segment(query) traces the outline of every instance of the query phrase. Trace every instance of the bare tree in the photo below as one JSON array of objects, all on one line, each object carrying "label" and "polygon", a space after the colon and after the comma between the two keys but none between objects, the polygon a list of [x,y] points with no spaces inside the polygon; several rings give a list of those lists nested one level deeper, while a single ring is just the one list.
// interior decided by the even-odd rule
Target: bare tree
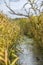
[{"label": "bare tree", "polygon": [[[31,10],[29,11],[33,10],[32,13],[32,15],[34,10],[34,14],[37,15],[37,10],[39,14],[40,12],[41,14],[41,7],[43,11],[43,1],[41,1],[38,5],[38,1],[40,0],[28,0],[28,2],[24,4],[23,8],[26,8],[24,7],[28,4],[31,6],[28,11]],[[41,6],[38,6],[39,5]],[[30,13],[31,13],[31,12],[30,11]]]},{"label": "bare tree", "polygon": [[[15,15],[28,17],[32,15],[33,15],[33,11],[36,16],[38,11],[39,14],[41,11],[42,6],[43,8],[43,2],[42,4],[43,1],[41,2],[39,8],[37,2],[40,0],[27,0],[27,2],[23,5],[22,9],[24,9],[26,13],[27,14],[17,13],[9,6],[5,0],[4,1],[4,2],[6,6],[10,11],[11,14]],[[28,8],[28,12],[26,8],[25,8],[28,4],[28,7],[30,5],[32,7]],[[42,10],[43,10],[43,9],[42,8]]]}]

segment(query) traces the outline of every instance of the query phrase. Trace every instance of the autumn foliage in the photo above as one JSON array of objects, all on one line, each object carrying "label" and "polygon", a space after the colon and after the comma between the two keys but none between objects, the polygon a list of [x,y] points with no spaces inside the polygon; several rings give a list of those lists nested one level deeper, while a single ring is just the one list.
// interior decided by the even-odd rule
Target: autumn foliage
[{"label": "autumn foliage", "polygon": [[43,47],[43,13],[42,13],[38,16],[32,16],[29,18],[22,18],[18,20],[18,21],[20,28],[21,29],[23,34],[29,37],[34,39],[35,40],[38,45],[39,43],[39,46]]},{"label": "autumn foliage", "polygon": [[40,47],[43,47],[43,14],[39,15],[41,16],[32,16],[30,19],[28,31],[28,33],[26,33],[36,41],[36,43],[40,45]]},{"label": "autumn foliage", "polygon": [[32,16],[29,18],[23,18],[15,20],[13,20],[9,18],[3,14],[0,14],[0,64],[3,65],[15,65],[16,61],[19,59],[17,55],[15,54],[16,48],[15,46],[18,44],[18,40],[19,40],[21,35],[23,35],[27,36],[34,39],[32,40],[35,40],[36,44],[37,44],[41,47],[43,48],[43,13],[38,16]]},{"label": "autumn foliage", "polygon": [[[15,49],[12,49],[14,45],[16,45],[16,43],[19,37],[19,33],[20,33],[20,28],[18,27],[18,25],[15,24],[15,23],[9,21],[9,19],[5,15],[2,14],[0,14],[0,63],[1,65],[8,65],[8,64],[10,65],[10,64],[13,64],[14,63],[15,64],[16,61],[14,62],[14,60],[17,60],[19,58],[15,55],[15,57],[17,57],[16,59],[14,58],[14,60],[13,61],[10,59],[10,56],[11,56],[11,59],[13,57],[11,52],[13,52],[13,53],[16,54],[14,53],[15,52]],[[13,52],[14,51],[14,52]],[[12,61],[12,62],[11,61]],[[1,62],[2,62],[2,63]],[[11,63],[10,63],[11,62]]]}]

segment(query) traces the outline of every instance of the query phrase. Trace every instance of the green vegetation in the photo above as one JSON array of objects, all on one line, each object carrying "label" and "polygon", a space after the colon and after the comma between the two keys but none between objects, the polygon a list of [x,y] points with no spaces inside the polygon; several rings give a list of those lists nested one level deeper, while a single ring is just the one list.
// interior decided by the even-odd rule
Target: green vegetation
[{"label": "green vegetation", "polygon": [[18,45],[18,41],[22,35],[24,35],[34,39],[36,41],[36,45],[37,44],[41,47],[43,48],[43,12],[41,15],[37,16],[32,16],[29,18],[23,18],[15,20],[11,20],[3,14],[0,14],[0,65],[15,65],[16,62],[19,58],[15,53],[17,49],[16,48],[17,43]]}]

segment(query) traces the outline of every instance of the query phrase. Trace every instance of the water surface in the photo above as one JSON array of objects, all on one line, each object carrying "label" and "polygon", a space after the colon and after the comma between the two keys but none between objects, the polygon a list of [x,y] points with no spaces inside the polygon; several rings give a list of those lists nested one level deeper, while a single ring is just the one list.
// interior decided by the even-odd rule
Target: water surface
[{"label": "water surface", "polygon": [[34,43],[33,39],[32,39],[25,37],[24,37],[23,41],[20,42],[20,46],[19,44],[18,46],[20,49],[21,47],[22,53],[18,53],[18,55],[20,58],[18,62],[18,65],[43,65],[43,51],[42,51],[36,46],[38,45]]}]

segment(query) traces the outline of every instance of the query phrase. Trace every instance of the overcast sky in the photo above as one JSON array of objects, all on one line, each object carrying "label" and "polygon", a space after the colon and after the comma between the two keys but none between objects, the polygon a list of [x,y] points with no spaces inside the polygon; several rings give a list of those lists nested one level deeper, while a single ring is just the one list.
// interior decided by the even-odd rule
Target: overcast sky
[{"label": "overcast sky", "polygon": [[[8,4],[9,6],[9,1],[10,1],[10,5],[12,8],[13,9],[17,10],[15,9],[21,9],[24,3],[26,3],[26,0],[7,0],[6,1]],[[7,11],[6,7],[3,1],[4,0],[0,0],[0,10],[6,10]]]},{"label": "overcast sky", "polygon": [[[10,7],[14,10],[15,8],[16,11],[20,11],[20,10],[27,1],[28,0],[7,0],[6,1],[9,6],[9,1],[10,1]],[[3,11],[5,14],[7,12],[8,15],[8,11],[9,11],[7,7],[5,5],[3,1],[4,0],[0,0],[0,11]],[[40,1],[43,1],[41,0],[39,0],[39,2],[40,4]],[[28,6],[25,7],[28,8]],[[23,12],[22,9],[21,11]],[[39,5],[39,4],[38,4],[38,5]]]}]

